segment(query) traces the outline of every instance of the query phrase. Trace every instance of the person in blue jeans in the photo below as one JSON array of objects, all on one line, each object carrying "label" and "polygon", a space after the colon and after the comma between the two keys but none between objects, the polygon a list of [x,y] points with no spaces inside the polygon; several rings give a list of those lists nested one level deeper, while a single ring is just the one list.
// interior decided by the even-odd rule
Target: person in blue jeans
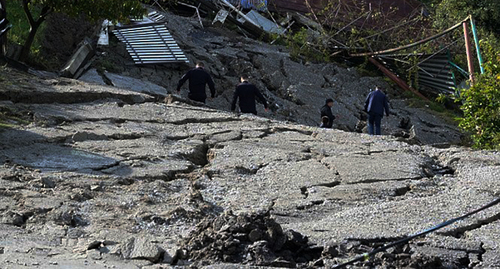
[{"label": "person in blue jeans", "polygon": [[[385,111],[386,116],[389,116],[389,107],[387,98],[385,94],[376,86],[375,90],[370,92],[366,98],[365,103],[364,110],[369,114],[368,121],[368,129],[370,135],[381,135],[381,121],[383,117]],[[375,133],[373,132],[375,128]]]}]

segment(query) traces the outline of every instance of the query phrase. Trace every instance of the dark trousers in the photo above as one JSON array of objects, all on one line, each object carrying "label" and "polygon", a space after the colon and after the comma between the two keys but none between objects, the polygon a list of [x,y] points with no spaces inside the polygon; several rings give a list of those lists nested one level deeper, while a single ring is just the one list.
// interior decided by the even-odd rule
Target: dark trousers
[{"label": "dark trousers", "polygon": [[[371,112],[369,113],[368,126],[368,130],[370,135],[381,135],[381,121],[383,117],[384,116],[376,113]],[[374,134],[374,130],[375,128],[375,132]]]},{"label": "dark trousers", "polygon": [[254,111],[242,111],[240,110],[241,113],[251,113],[255,115],[257,115],[257,111],[256,110]]},{"label": "dark trousers", "polygon": [[193,95],[190,93],[188,94],[188,98],[194,101],[196,101],[200,102],[205,103],[206,99],[206,97],[204,97]]}]

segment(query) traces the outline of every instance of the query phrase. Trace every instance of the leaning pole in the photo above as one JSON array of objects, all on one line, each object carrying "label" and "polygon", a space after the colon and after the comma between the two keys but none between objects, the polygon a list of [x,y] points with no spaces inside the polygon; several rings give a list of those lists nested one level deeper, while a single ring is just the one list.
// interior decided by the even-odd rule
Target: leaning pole
[{"label": "leaning pole", "polygon": [[475,84],[474,83],[474,67],[473,62],[472,51],[471,46],[469,33],[468,29],[468,25],[466,21],[463,22],[464,34],[465,42],[467,58],[468,66],[469,77],[471,85]]}]

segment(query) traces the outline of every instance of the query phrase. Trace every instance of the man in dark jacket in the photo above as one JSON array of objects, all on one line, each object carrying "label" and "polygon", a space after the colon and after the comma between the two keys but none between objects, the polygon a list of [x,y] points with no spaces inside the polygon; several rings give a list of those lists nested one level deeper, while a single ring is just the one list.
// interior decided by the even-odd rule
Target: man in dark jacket
[{"label": "man in dark jacket", "polygon": [[374,126],[375,128],[375,134],[380,136],[381,132],[381,121],[385,112],[386,115],[389,116],[389,110],[388,101],[386,95],[376,86],[375,90],[369,93],[366,99],[364,109],[369,115],[368,126],[369,134],[372,135],[374,134]]},{"label": "man in dark jacket", "polygon": [[215,98],[215,85],[211,77],[204,69],[204,64],[201,62],[197,62],[196,67],[187,72],[179,81],[177,87],[177,92],[179,92],[182,85],[189,79],[189,93],[188,95],[189,99],[205,103],[207,97],[206,92],[206,84],[208,84],[210,89],[211,94],[211,98]]},{"label": "man in dark jacket", "polygon": [[255,97],[259,98],[259,99],[264,105],[266,112],[268,108],[267,102],[256,86],[248,82],[248,75],[242,75],[240,79],[241,83],[237,85],[234,93],[232,102],[231,107],[231,111],[234,111],[236,107],[236,103],[239,98],[239,108],[242,113],[252,113],[257,115],[256,105],[255,101]]},{"label": "man in dark jacket", "polygon": [[331,107],[332,107],[334,102],[333,99],[329,98],[327,100],[326,98],[325,104],[321,109],[321,118],[327,117],[328,118],[328,122],[325,121],[321,126],[323,128],[332,128],[333,124],[333,119],[334,121],[335,117],[332,112]]}]

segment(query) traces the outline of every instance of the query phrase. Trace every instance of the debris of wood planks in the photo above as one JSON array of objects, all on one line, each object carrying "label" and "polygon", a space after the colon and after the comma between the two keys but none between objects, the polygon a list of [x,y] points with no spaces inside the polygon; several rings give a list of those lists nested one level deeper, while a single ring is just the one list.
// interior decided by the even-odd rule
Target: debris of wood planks
[{"label": "debris of wood planks", "polygon": [[324,30],[323,29],[322,25],[313,20],[298,12],[291,12],[288,14],[291,14],[292,18],[298,23],[302,25],[306,26],[312,29],[320,32]]},{"label": "debris of wood planks", "polygon": [[368,60],[373,64],[379,68],[386,76],[392,80],[401,88],[408,91],[412,92],[422,99],[428,101],[429,101],[429,99],[423,95],[417,90],[408,85],[408,84],[380,63],[373,57],[369,57]]}]

